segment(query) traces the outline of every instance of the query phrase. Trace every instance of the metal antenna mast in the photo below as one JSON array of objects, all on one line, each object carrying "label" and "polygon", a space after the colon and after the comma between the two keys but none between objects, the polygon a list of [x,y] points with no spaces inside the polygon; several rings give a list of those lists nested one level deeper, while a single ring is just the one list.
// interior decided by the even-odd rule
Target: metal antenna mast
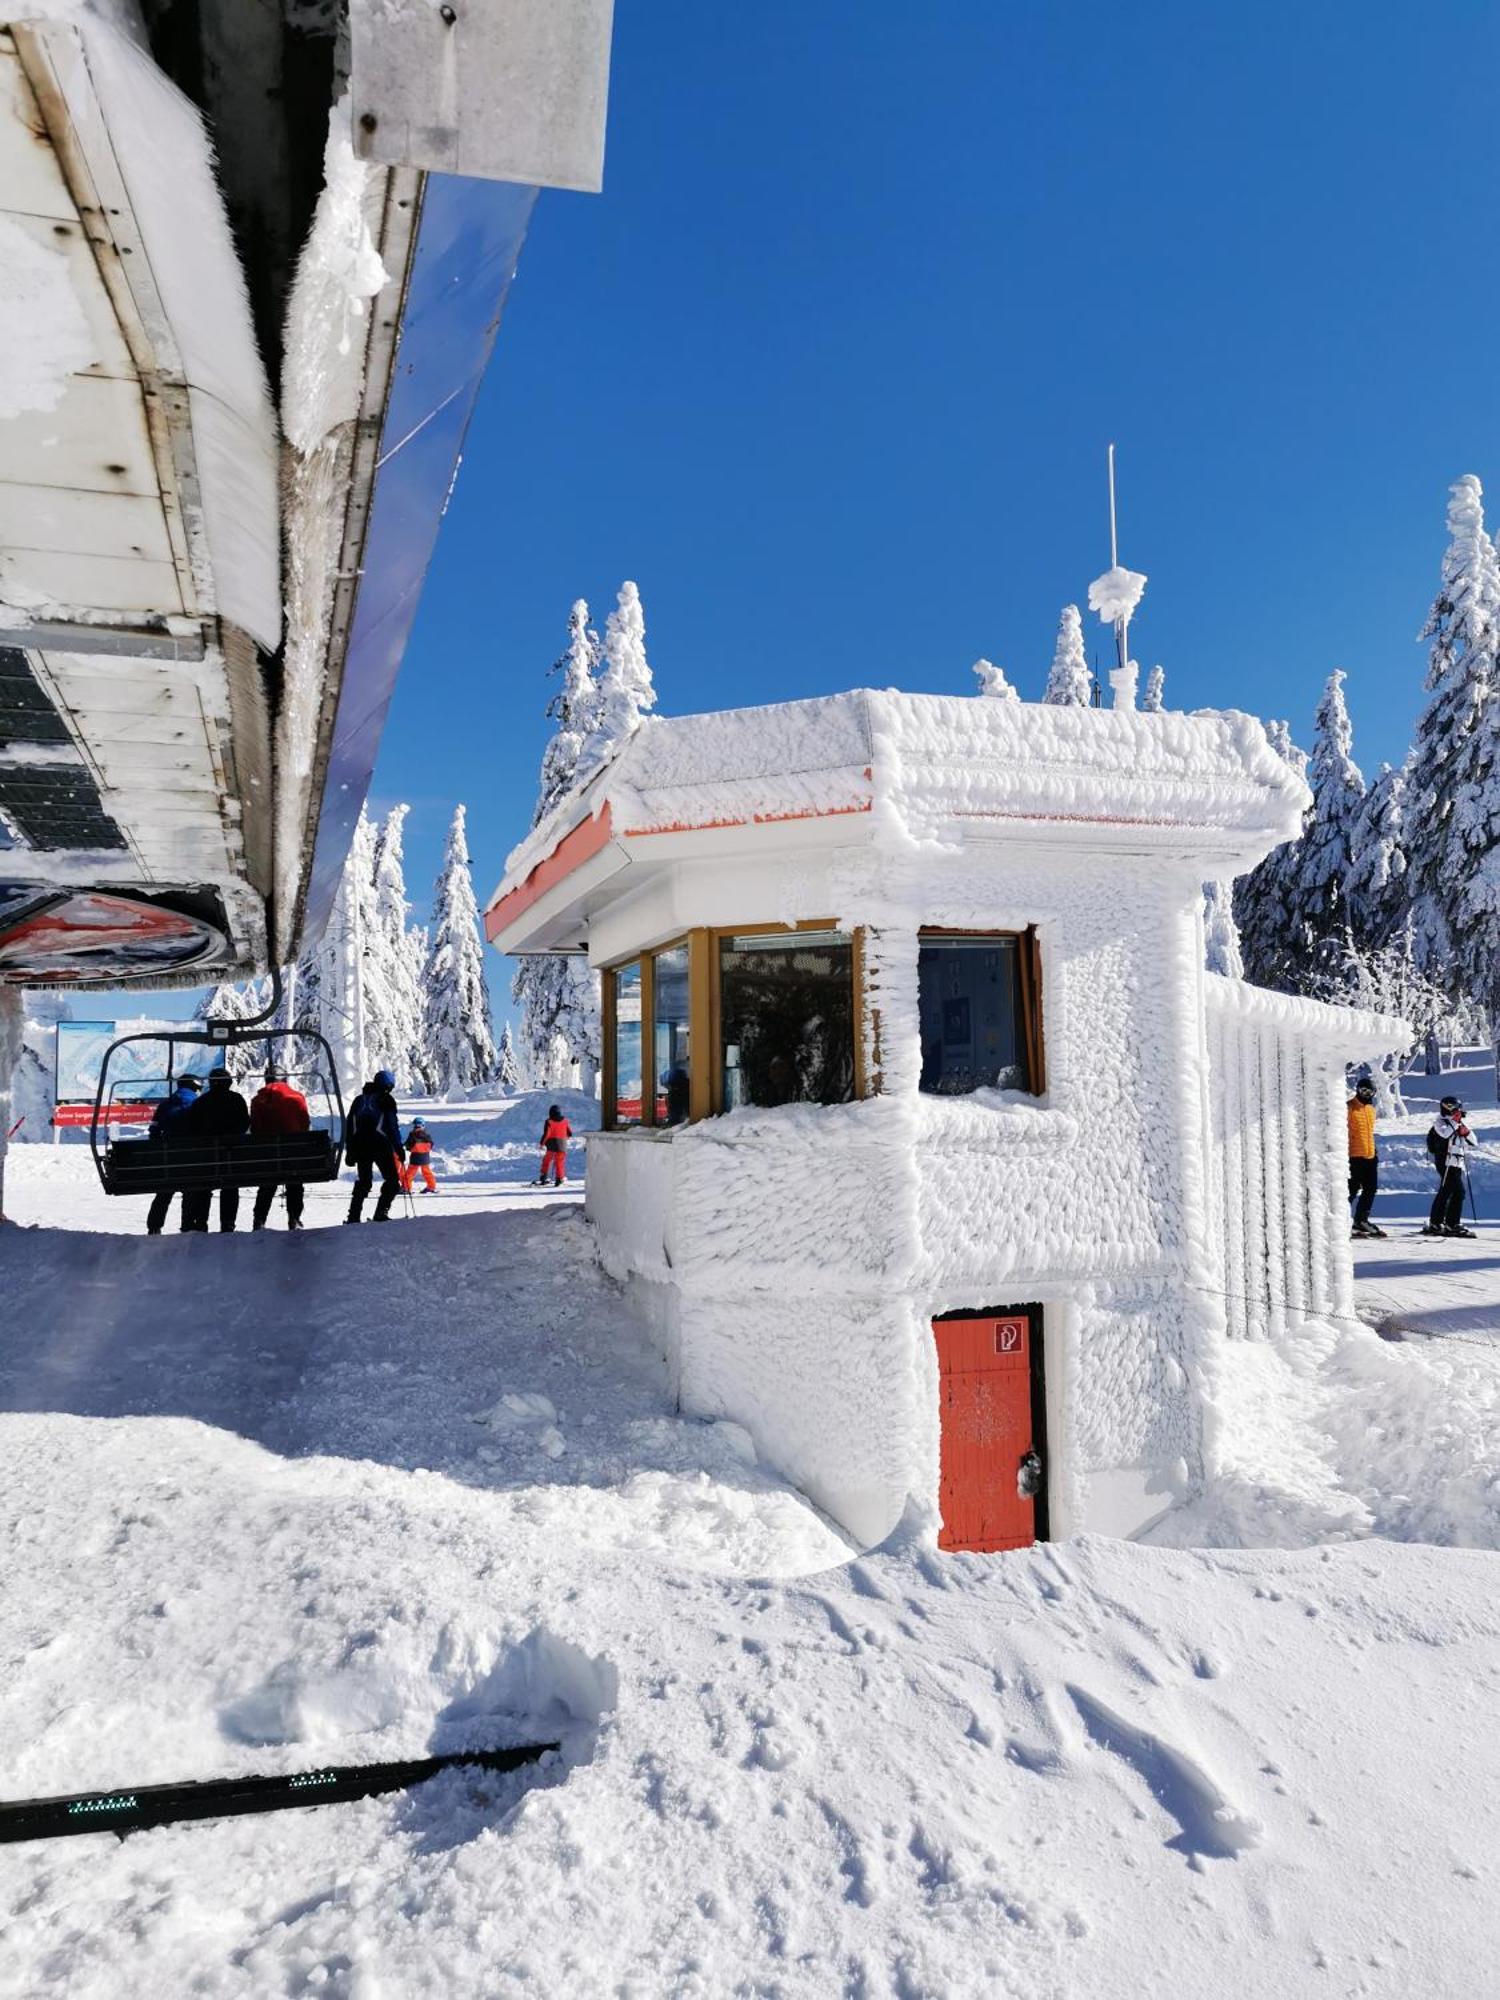
[{"label": "metal antenna mast", "polygon": [[[1115,478],[1115,445],[1110,441],[1107,450],[1110,528],[1111,568],[1118,568],[1117,521]],[[1123,670],[1128,663],[1127,632],[1128,619],[1120,618],[1114,621],[1117,653],[1117,666]]]}]

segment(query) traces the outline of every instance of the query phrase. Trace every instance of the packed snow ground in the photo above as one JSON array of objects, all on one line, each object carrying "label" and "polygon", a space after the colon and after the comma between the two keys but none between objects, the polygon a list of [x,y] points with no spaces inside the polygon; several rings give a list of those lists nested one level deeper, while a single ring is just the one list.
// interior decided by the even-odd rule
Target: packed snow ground
[{"label": "packed snow ground", "polygon": [[535,1105],[436,1115],[449,1191],[400,1227],[146,1241],[101,1233],[106,1214],[138,1230],[137,1203],[105,1202],[76,1148],[18,1147],[8,1162],[8,1206],[52,1227],[0,1231],[0,1536],[7,1551],[0,1633],[0,1798],[363,1760],[549,1735],[565,1747],[548,1765],[504,1779],[455,1772],[398,1797],[282,1815],[0,1848],[0,1993],[91,1995],[788,1995],[1471,1995],[1485,1989],[1500,1949],[1499,1526],[1480,1548],[1415,1547],[1381,1535],[1480,1540],[1477,1488],[1413,1487],[1426,1456],[1477,1483],[1481,1440],[1420,1435],[1454,1404],[1429,1371],[1453,1354],[1490,1368],[1489,1348],[1348,1332],[1372,1398],[1331,1442],[1385,1509],[1321,1547],[1206,1552],[1087,1540],[991,1558],[936,1556],[922,1521],[862,1554],[761,1466],[736,1427],[680,1420],[572,1205],[522,1188]]}]

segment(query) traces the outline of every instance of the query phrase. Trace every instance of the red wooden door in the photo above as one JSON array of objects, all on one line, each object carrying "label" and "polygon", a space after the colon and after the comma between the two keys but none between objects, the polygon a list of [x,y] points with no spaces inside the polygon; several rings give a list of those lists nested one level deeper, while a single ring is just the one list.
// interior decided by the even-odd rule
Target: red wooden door
[{"label": "red wooden door", "polygon": [[1031,1325],[1027,1314],[934,1320],[940,1375],[940,1545],[943,1549],[988,1552],[1028,1546],[1036,1540],[1036,1491],[1040,1470],[1033,1454]]}]

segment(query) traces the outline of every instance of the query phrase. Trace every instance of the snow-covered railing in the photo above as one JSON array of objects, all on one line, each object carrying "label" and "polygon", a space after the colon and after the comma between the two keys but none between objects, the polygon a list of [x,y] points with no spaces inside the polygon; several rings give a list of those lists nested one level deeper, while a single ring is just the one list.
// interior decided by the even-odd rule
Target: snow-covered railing
[{"label": "snow-covered railing", "polygon": [[1267,991],[1237,980],[1205,973],[1211,1132],[1211,1197],[1222,1254],[1226,1317],[1232,1337],[1262,1337],[1307,1317],[1352,1315],[1353,1300],[1346,1199],[1345,1065],[1377,1058],[1411,1040],[1410,1025],[1395,1018]]}]

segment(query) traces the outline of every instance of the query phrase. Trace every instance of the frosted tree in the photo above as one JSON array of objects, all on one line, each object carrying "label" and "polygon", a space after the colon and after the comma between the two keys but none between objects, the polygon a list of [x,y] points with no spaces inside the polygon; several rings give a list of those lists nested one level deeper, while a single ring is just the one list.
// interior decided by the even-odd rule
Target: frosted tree
[{"label": "frosted tree", "polygon": [[1092,698],[1092,677],[1086,660],[1081,613],[1076,605],[1065,605],[1061,616],[1053,658],[1043,698],[1044,702],[1056,705],[1089,705]]},{"label": "frosted tree", "polygon": [[298,1008],[304,1019],[315,1019],[334,1050],[335,1063],[347,1099],[384,1059],[367,1032],[364,941],[376,923],[374,870],[377,831],[362,805],[323,938],[309,954],[314,968],[319,1011],[315,1017]]},{"label": "frosted tree", "polygon": [[612,756],[632,736],[656,700],[653,679],[646,652],[644,614],[637,586],[628,580],[620,586],[616,608],[607,618],[603,643],[603,667],[597,681],[598,710],[584,747],[583,761],[590,769]]},{"label": "frosted tree", "polygon": [[1344,889],[1351,931],[1358,943],[1377,949],[1389,943],[1399,927],[1406,904],[1406,860],[1403,830],[1404,780],[1401,772],[1385,763],[1366,793],[1351,832],[1351,857]]},{"label": "frosted tree", "polygon": [[568,646],[550,670],[560,681],[545,711],[557,726],[544,751],[538,793],[532,822],[535,826],[577,782],[584,747],[600,726],[600,695],[598,675],[604,653],[597,633],[589,626],[589,606],[581,597],[570,608]]},{"label": "frosted tree", "polygon": [[401,1088],[429,1092],[433,1083],[425,1047],[423,989],[423,962],[426,956],[425,939],[407,926],[410,906],[405,893],[403,843],[408,805],[393,806],[381,828],[375,851],[373,920],[362,936],[366,1025],[373,1062],[394,1070]]},{"label": "frosted tree", "polygon": [[[199,1004],[195,1017],[206,1024],[217,1023],[232,1025],[246,1022],[265,1012],[270,1002],[270,982],[257,979],[246,982],[222,983],[213,987]],[[207,1066],[215,1066],[220,1061],[235,1079],[245,1078],[264,1064],[265,1044],[244,1043],[239,1045],[227,1045],[220,1051],[207,1051]]]},{"label": "frosted tree", "polygon": [[980,696],[997,698],[1014,702],[1019,701],[1018,691],[1009,682],[1003,670],[986,659],[982,658],[975,663],[973,671],[979,683]]},{"label": "frosted tree", "polygon": [[[628,582],[621,587],[617,609],[608,617],[603,644],[588,626],[588,604],[578,599],[570,612],[568,648],[552,668],[562,681],[547,710],[557,725],[543,755],[533,826],[540,822],[562,797],[581,783],[631,735],[655,699],[645,648],[643,614],[636,585]],[[578,1079],[583,1089],[594,1090],[601,1042],[597,981],[564,954],[523,957],[512,980],[512,997],[519,1011],[519,1066],[532,1088],[563,1088]]]},{"label": "frosted tree", "polygon": [[[502,1052],[496,1052],[466,830],[466,809],[461,803],[455,809],[434,894],[431,945],[424,972],[425,1004],[424,1038],[437,1092],[466,1092],[499,1077],[502,1090],[515,1087],[515,1065],[507,1024]],[[506,1084],[503,1055],[509,1052],[511,1081]]]},{"label": "frosted tree", "polygon": [[1481,482],[1469,474],[1451,487],[1447,518],[1450,541],[1443,560],[1440,587],[1421,636],[1431,642],[1425,686],[1431,697],[1417,725],[1405,768],[1404,807],[1408,891],[1417,964],[1455,991],[1464,989],[1495,1001],[1495,890],[1490,881],[1500,819],[1500,798],[1496,798],[1495,719],[1497,624],[1500,620],[1500,572],[1484,525]]},{"label": "frosted tree", "polygon": [[1160,664],[1152,666],[1148,675],[1145,690],[1139,705],[1143,711],[1155,713],[1163,712],[1164,704],[1164,693],[1165,679],[1164,670]]},{"label": "frosted tree", "polygon": [[[1300,990],[1305,967],[1297,925],[1297,852],[1299,840],[1281,843],[1251,872],[1234,883],[1233,912],[1239,931],[1246,976],[1256,984],[1293,992]],[[1300,778],[1306,779],[1308,759],[1292,740],[1288,723],[1273,720],[1265,725],[1270,744]]]},{"label": "frosted tree", "polygon": [[[1344,672],[1338,669],[1328,678],[1315,717],[1314,741],[1306,775],[1314,797],[1304,816],[1304,829],[1289,865],[1295,869],[1292,893],[1292,910],[1298,950],[1308,975],[1336,963],[1350,922],[1345,892],[1365,796],[1364,778],[1352,757],[1352,729],[1343,692]],[[1300,982],[1307,991],[1307,976]]]},{"label": "frosted tree", "polygon": [[1231,883],[1222,881],[1204,883],[1204,925],[1205,963],[1208,971],[1243,980],[1245,972],[1238,930],[1234,919]]},{"label": "frosted tree", "polygon": [[511,1025],[508,1020],[503,1027],[498,1050],[496,1073],[496,1083],[502,1095],[513,1095],[521,1088],[521,1079],[519,1067],[517,1062]]}]

